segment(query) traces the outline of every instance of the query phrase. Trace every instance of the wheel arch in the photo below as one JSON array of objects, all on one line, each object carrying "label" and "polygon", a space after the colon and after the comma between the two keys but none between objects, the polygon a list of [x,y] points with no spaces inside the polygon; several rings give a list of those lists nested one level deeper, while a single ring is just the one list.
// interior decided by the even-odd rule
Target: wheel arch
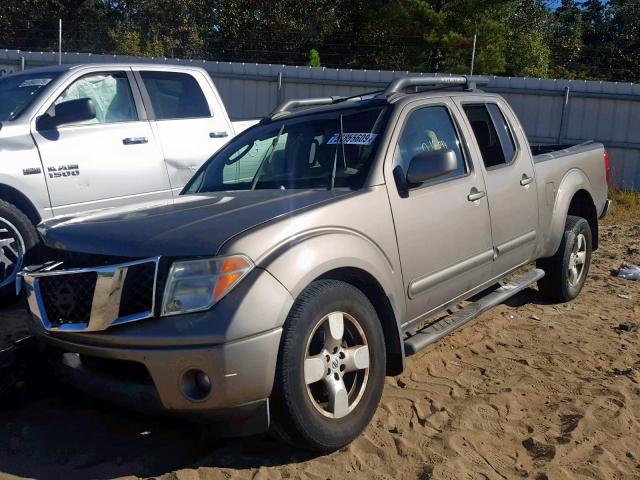
[{"label": "wheel arch", "polygon": [[592,250],[595,251],[598,247],[598,218],[597,211],[593,199],[587,190],[583,189],[579,189],[573,196],[568,208],[567,215],[572,215],[584,218],[589,224],[592,236]]},{"label": "wheel arch", "polygon": [[354,286],[364,293],[375,309],[382,326],[387,353],[387,363],[386,372],[388,376],[394,376],[399,374],[404,370],[405,362],[404,344],[402,340],[402,334],[391,301],[378,281],[369,273],[359,268],[349,267],[343,267],[327,271],[315,280],[339,280]]},{"label": "wheel arch", "polygon": [[0,199],[5,201],[14,205],[25,214],[34,225],[37,225],[42,219],[37,209],[31,201],[23,194],[18,190],[5,184],[0,183]]},{"label": "wheel arch", "polygon": [[268,271],[296,298],[314,281],[321,279],[331,279],[344,281],[361,290],[372,303],[381,321],[387,347],[388,357],[387,375],[396,375],[403,371],[405,363],[401,324],[405,314],[404,289],[397,259],[387,257],[381,247],[370,239],[351,231],[330,229],[325,231],[312,232],[293,241],[284,243],[258,259],[255,265]]},{"label": "wheel arch", "polygon": [[598,247],[598,217],[590,183],[583,171],[576,169],[569,171],[561,181],[553,210],[553,214],[546,239],[543,257],[550,257],[556,252],[560,245],[564,231],[568,214],[583,217],[589,224],[592,234],[592,246],[595,251]]}]

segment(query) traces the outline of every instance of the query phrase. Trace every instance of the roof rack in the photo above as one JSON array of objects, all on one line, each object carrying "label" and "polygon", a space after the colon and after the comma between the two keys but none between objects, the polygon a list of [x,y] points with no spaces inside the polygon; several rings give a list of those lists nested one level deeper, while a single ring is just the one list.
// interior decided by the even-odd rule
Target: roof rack
[{"label": "roof rack", "polygon": [[403,92],[406,88],[413,87],[419,87],[462,86],[465,90],[470,91],[476,90],[478,86],[486,86],[490,83],[486,77],[470,76],[427,77],[421,76],[406,76],[397,78],[390,83],[381,96],[388,97],[394,94]]},{"label": "roof rack", "polygon": [[[387,98],[396,93],[401,93],[406,89],[410,87],[434,87],[461,86],[468,91],[475,91],[478,86],[485,86],[489,84],[489,80],[485,77],[471,76],[444,76],[438,77],[416,76],[407,76],[394,79],[383,92],[378,95],[379,98]],[[356,100],[365,96],[374,94],[379,92],[372,92],[352,97],[346,97],[336,96],[289,100],[282,103],[272,112],[268,119],[272,120],[285,115],[297,108],[330,105],[347,101]]]},{"label": "roof rack", "polygon": [[272,112],[270,116],[272,119],[289,112],[297,108],[327,105],[335,104],[344,98],[336,95],[331,97],[325,97],[302,99],[294,99],[283,102]]}]

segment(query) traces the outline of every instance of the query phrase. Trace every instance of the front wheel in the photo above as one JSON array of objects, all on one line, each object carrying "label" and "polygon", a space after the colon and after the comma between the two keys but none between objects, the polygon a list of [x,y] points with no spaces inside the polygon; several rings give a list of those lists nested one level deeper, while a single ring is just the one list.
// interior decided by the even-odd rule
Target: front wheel
[{"label": "front wheel", "polygon": [[33,225],[27,216],[15,206],[0,199],[0,295],[15,295],[15,278],[24,265],[26,257],[32,253],[38,242],[37,234]]},{"label": "front wheel", "polygon": [[590,226],[584,218],[575,216],[568,216],[564,233],[559,249],[553,257],[538,260],[537,266],[545,271],[546,275],[538,283],[539,290],[543,295],[560,302],[567,302],[576,298],[584,286],[590,265],[592,250],[592,239]]},{"label": "front wheel", "polygon": [[371,419],[379,403],[384,385],[386,354],[383,332],[375,310],[365,295],[350,284],[333,280],[320,280],[312,283],[297,299],[284,325],[273,394],[271,398],[272,414],[272,433],[293,445],[320,452],[336,450],[348,444],[363,431]]}]

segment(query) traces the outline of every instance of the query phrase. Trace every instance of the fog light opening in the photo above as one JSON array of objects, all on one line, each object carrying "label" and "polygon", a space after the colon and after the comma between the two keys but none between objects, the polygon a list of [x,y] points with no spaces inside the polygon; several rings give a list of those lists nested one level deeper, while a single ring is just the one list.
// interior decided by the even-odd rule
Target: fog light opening
[{"label": "fog light opening", "polygon": [[189,399],[193,401],[203,401],[208,397],[211,391],[212,385],[211,379],[204,371],[193,369],[188,371],[183,375],[181,388],[184,395]]}]

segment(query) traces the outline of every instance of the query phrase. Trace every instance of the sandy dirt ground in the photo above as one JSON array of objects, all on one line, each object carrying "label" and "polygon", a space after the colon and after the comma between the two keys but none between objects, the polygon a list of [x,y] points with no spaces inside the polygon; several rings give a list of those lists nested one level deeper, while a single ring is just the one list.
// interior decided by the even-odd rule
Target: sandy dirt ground
[{"label": "sandy dirt ground", "polygon": [[[313,457],[262,437],[227,441],[217,440],[209,431],[169,419],[142,417],[72,392],[44,379],[27,381],[0,405],[0,477],[73,478],[156,477],[169,480],[222,479],[516,479],[640,479],[640,360],[639,333],[621,332],[615,328],[626,321],[640,323],[640,283],[616,278],[613,274],[623,260],[640,265],[640,225],[625,225],[603,227],[601,249],[595,254],[590,277],[581,297],[571,304],[551,305],[531,289],[484,315],[435,346],[409,359],[406,371],[401,376],[387,379],[382,403],[368,429],[347,448],[327,456]],[[14,336],[22,314],[16,306],[0,311],[3,325],[10,316]]]}]

